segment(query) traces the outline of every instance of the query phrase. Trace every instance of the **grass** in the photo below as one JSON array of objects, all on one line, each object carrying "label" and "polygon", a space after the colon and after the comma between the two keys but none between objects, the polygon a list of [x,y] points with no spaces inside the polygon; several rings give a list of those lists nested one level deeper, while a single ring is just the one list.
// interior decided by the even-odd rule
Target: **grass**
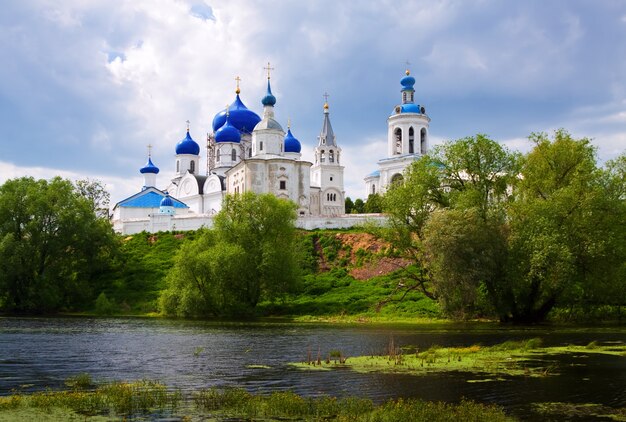
[{"label": "grass", "polygon": [[251,420],[354,421],[383,422],[417,420],[440,421],[458,420],[469,421],[512,421],[499,407],[467,401],[456,404],[437,403],[414,399],[406,400],[401,399],[388,401],[376,406],[371,400],[353,397],[343,398],[326,397],[310,398],[300,396],[292,392],[275,392],[264,396],[252,394],[242,388],[204,389],[195,392],[188,398],[183,398],[178,392],[171,392],[162,384],[152,381],[141,381],[136,383],[115,383],[101,386],[93,391],[51,391],[29,394],[15,394],[0,398],[0,420],[20,421],[43,420],[55,421],[76,420],[84,421],[135,420],[152,420],[160,418],[189,421],[198,420]]},{"label": "grass", "polygon": [[392,295],[402,277],[400,271],[365,281],[356,280],[349,275],[345,269],[339,268],[325,273],[305,275],[301,293],[290,297],[282,302],[263,302],[257,306],[260,315],[287,316],[299,322],[380,322],[391,321],[395,322],[406,321],[414,322],[418,320],[425,321],[438,320],[442,318],[438,304],[418,291],[411,292],[401,301],[388,303],[378,313],[375,306]]},{"label": "grass", "polygon": [[[540,338],[521,341],[511,341],[488,347],[477,345],[466,347],[445,347],[433,346],[426,350],[411,348],[401,348],[394,345],[392,339],[387,350],[382,355],[347,357],[342,365],[330,359],[320,361],[308,358],[303,362],[290,364],[294,367],[304,370],[332,370],[338,368],[348,368],[356,372],[404,373],[414,375],[423,375],[446,372],[469,372],[491,377],[490,380],[500,380],[502,376],[542,377],[556,375],[558,370],[553,361],[544,357],[559,354],[603,354],[626,357],[626,344],[615,344],[603,345],[595,342],[594,347],[570,345],[558,347],[543,347]],[[471,380],[476,382],[481,380]]]}]

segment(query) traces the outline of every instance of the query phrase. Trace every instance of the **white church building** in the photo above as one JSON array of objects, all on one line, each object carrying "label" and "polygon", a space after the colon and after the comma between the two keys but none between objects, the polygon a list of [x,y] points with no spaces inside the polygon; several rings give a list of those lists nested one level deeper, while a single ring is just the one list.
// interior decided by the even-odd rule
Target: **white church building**
[{"label": "white church building", "polygon": [[[344,168],[341,164],[342,153],[331,125],[328,102],[324,103],[322,128],[314,152],[314,163],[302,159],[300,141],[294,137],[289,124],[286,133],[275,117],[276,97],[272,94],[268,64],[267,91],[261,102],[263,106],[262,116],[247,108],[241,100],[238,82],[235,99],[230,106],[216,114],[212,122],[212,130],[206,142],[207,169],[201,172],[201,146],[191,137],[188,123],[186,135],[175,147],[175,177],[162,189],[156,188],[159,169],[154,164],[149,153],[146,165],[139,170],[145,181],[140,191],[116,204],[113,209],[112,220],[115,230],[126,235],[144,231],[194,230],[202,227],[212,227],[213,216],[220,210],[225,195],[247,192],[268,193],[297,203],[297,226],[307,229],[324,228],[346,228],[372,221],[384,222],[385,218],[379,215],[345,215]],[[402,177],[403,170],[428,149],[428,124],[430,120],[422,107],[414,103],[414,78],[407,74],[401,81],[402,102],[388,119],[388,157],[378,161],[380,170],[366,177],[367,193],[383,193],[388,185]]]}]

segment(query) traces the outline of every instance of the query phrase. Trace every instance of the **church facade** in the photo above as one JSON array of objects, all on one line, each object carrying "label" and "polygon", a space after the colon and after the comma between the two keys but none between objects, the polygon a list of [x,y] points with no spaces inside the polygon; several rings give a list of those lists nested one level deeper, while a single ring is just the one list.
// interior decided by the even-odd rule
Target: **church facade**
[{"label": "church facade", "polygon": [[[163,190],[158,189],[156,180],[159,170],[154,164],[149,153],[147,164],[139,170],[144,177],[144,184],[140,192],[116,204],[113,210],[112,222],[116,231],[127,234],[145,231],[191,230],[212,226],[213,217],[220,209],[225,195],[249,192],[270,193],[280,198],[288,199],[297,204],[297,226],[307,229],[324,228],[348,228],[368,221],[385,222],[384,215],[345,215],[344,168],[342,164],[342,152],[332,127],[328,102],[324,102],[322,127],[314,152],[314,162],[303,160],[301,154],[301,143],[293,134],[288,122],[287,133],[275,118],[276,97],[272,94],[268,63],[267,91],[262,100],[263,110],[262,117],[246,107],[241,99],[238,79],[235,99],[226,109],[217,113],[212,120],[212,130],[206,141],[206,171],[201,171],[201,147],[191,136],[188,122],[186,135],[175,147],[175,175]],[[428,118],[423,107],[414,103],[414,78],[407,73],[401,81],[402,102],[388,119],[388,157],[378,161],[379,169],[365,178],[367,193],[383,193],[389,184],[400,179],[405,168],[428,150]]]}]

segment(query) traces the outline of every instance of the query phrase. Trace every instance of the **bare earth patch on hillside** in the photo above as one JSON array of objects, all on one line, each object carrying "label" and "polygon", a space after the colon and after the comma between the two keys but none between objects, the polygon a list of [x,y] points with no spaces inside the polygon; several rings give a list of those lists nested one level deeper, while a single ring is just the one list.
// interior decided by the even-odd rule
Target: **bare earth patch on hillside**
[{"label": "bare earth patch on hillside", "polygon": [[352,277],[358,280],[366,280],[374,277],[388,274],[401,268],[403,268],[410,264],[409,260],[398,258],[380,257],[382,258],[376,258],[371,262],[367,262],[361,267],[351,269],[349,273]]},{"label": "bare earth patch on hillside", "polygon": [[[367,280],[374,277],[385,275],[397,270],[405,267],[411,263],[408,259],[379,256],[375,256],[391,248],[391,244],[369,233],[336,233],[335,238],[340,241],[342,245],[349,246],[348,251],[342,248],[339,254],[339,258],[348,258],[349,264],[352,268],[349,273],[353,277],[358,280]],[[357,267],[359,260],[358,250],[365,251],[368,257],[361,265]],[[325,270],[329,269],[328,263],[323,257],[320,261],[320,269]],[[319,254],[321,249],[317,249]]]}]

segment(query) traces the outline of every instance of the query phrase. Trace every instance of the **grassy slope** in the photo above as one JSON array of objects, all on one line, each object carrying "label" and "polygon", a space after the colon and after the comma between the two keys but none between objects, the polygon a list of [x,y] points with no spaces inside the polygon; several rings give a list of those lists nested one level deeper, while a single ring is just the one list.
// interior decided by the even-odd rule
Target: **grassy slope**
[{"label": "grassy slope", "polygon": [[[263,302],[258,306],[259,316],[289,316],[301,320],[312,320],[337,319],[345,321],[384,320],[394,321],[418,318],[428,319],[439,317],[438,305],[418,292],[412,292],[401,301],[389,303],[377,313],[375,309],[378,302],[389,297],[400,281],[401,275],[397,271],[376,276],[366,280],[358,280],[349,274],[356,269],[378,274],[379,262],[391,260],[388,247],[359,230],[340,231],[322,230],[309,232],[300,232],[303,269],[303,281],[298,293],[273,303]],[[103,290],[119,314],[149,314],[157,311],[157,300],[160,292],[165,286],[165,277],[173,262],[173,258],[183,242],[194,239],[196,232],[186,232],[181,234],[163,233],[152,234],[142,233],[122,238],[121,256],[115,261],[112,271],[102,275],[98,282],[108,287]]]}]

